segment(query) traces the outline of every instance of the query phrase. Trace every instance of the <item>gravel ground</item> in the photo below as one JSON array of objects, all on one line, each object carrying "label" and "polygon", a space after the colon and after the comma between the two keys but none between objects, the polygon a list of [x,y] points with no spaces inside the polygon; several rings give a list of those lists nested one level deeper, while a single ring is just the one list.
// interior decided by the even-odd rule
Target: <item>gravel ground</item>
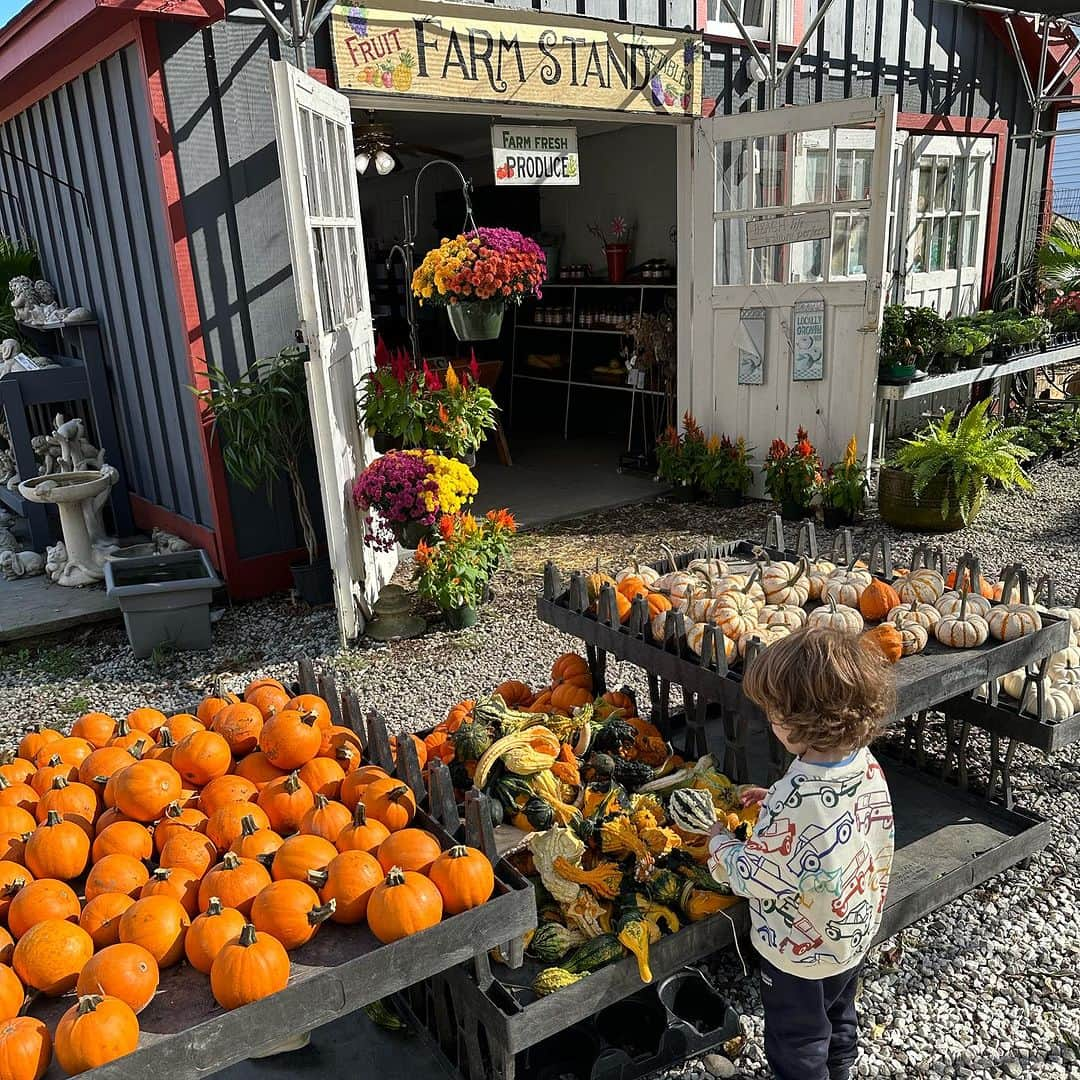
[{"label": "gravel ground", "polygon": [[[148,703],[167,712],[189,710],[218,678],[227,689],[239,689],[256,674],[294,678],[298,658],[311,655],[357,692],[363,706],[380,708],[394,729],[419,729],[438,721],[452,703],[511,677],[542,684],[555,654],[575,647],[574,640],[536,621],[534,604],[546,558],[565,568],[589,568],[598,554],[605,565],[621,565],[631,557],[654,558],[662,541],[680,551],[709,537],[760,537],[767,514],[761,504],[729,511],[652,502],[556,525],[520,535],[513,569],[501,574],[480,627],[456,634],[433,632],[415,641],[343,651],[338,648],[333,616],[277,598],[228,608],[219,617],[210,654],[169,654],[134,660],[120,628],[94,629],[64,638],[0,650],[0,748],[13,747],[20,733],[36,720],[61,726],[90,708],[118,714]],[[1018,804],[1054,820],[1054,835],[1046,852],[963,896],[871,956],[861,992],[863,1052],[856,1074],[869,1077],[1080,1078],[1080,751],[1076,747],[1050,760],[1021,747],[1014,762]],[[976,526],[945,539],[950,557],[972,547],[988,573],[1019,560],[1034,578],[1051,572],[1061,596],[1070,598],[1080,584],[1080,475],[1075,462],[1058,461],[1037,468],[1034,493],[995,495]],[[713,1076],[768,1077],[761,1045],[762,1023],[753,959],[747,975],[733,956],[709,962],[743,1018],[747,1037],[734,1069],[715,1055],[689,1062],[668,1075],[700,1080]],[[608,665],[612,685],[627,683],[645,695],[644,682],[630,665]],[[898,561],[908,558],[915,537],[892,534]],[[865,545],[874,529],[862,530],[856,540]]]}]

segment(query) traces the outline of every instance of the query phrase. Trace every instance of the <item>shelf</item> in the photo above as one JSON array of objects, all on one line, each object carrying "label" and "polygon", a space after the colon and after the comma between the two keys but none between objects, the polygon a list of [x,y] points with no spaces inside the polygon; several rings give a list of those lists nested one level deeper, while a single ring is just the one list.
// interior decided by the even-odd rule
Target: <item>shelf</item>
[{"label": "shelf", "polygon": [[557,326],[529,323],[519,323],[518,328],[522,330],[536,330],[548,332],[574,333],[581,334],[594,334],[622,336],[630,335],[630,331],[626,329],[599,329],[575,327]]},{"label": "shelf", "polygon": [[625,283],[615,284],[603,282],[548,282],[544,284],[543,289],[558,288],[592,288],[615,289],[662,289],[675,290],[677,286],[675,282],[663,283]]},{"label": "shelf", "polygon": [[[517,373],[513,371],[512,378],[529,381],[581,388],[609,390],[632,392],[634,388],[621,384],[617,385],[591,382],[580,380],[568,380],[564,378],[550,378]],[[639,393],[651,396],[663,396],[663,391],[647,389],[640,389]]]},{"label": "shelf", "polygon": [[511,377],[518,379],[561,386],[565,387],[569,385],[568,381],[565,376],[559,377],[548,377],[524,374],[513,372]]}]

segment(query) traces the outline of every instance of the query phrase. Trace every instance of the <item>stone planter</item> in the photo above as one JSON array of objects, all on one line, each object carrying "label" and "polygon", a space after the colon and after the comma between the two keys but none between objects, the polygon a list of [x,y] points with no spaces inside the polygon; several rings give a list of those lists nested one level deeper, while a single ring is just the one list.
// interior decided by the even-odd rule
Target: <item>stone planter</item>
[{"label": "stone planter", "polygon": [[[922,492],[918,500],[914,498],[911,475],[900,469],[883,467],[879,473],[878,506],[881,519],[899,528],[920,531],[943,533],[957,531],[974,522],[981,510],[982,492],[976,497],[967,524],[962,519],[951,481],[941,478],[933,479]],[[947,495],[949,504],[949,513],[943,516],[942,509]]]},{"label": "stone planter", "polygon": [[159,647],[188,651],[209,649],[211,642],[210,606],[213,590],[222,585],[203,550],[193,550],[112,561],[105,563],[105,578],[107,593],[118,600],[131,646],[136,657],[148,657]]}]

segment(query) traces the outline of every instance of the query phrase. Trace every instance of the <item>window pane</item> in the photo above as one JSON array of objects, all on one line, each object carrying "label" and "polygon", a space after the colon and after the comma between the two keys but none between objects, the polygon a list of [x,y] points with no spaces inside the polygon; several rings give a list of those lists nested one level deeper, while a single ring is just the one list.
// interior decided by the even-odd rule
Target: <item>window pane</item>
[{"label": "window pane", "polygon": [[852,180],[854,152],[849,150],[838,150],[836,154],[836,170],[835,197],[837,201],[847,201],[853,198],[852,193]]},{"label": "window pane", "polygon": [[714,284],[718,286],[747,284],[749,273],[749,253],[746,247],[745,232],[745,222],[741,219],[728,219],[715,222],[715,263]]},{"label": "window pane", "polygon": [[316,282],[319,296],[321,324],[324,332],[333,326],[333,316],[331,306],[330,294],[322,230],[317,228],[312,230],[317,263],[315,270]]},{"label": "window pane", "polygon": [[927,269],[931,272],[941,270],[944,264],[944,219],[934,219],[931,224],[931,228]]},{"label": "window pane", "polygon": [[978,217],[969,216],[964,219],[963,234],[963,244],[962,265],[966,267],[974,267],[976,264]]},{"label": "window pane", "polygon": [[917,222],[913,231],[910,249],[911,271],[915,273],[925,272],[927,264],[927,258],[926,249],[929,231],[926,220]]},{"label": "window pane", "polygon": [[869,199],[871,194],[873,152],[869,150],[855,150],[853,156],[852,181],[852,193],[849,197],[855,199]]},{"label": "window pane", "polygon": [[945,210],[947,203],[947,195],[949,171],[949,164],[947,160],[941,159],[935,159],[934,168],[934,210]]},{"label": "window pane", "polygon": [[748,166],[751,158],[744,140],[733,140],[720,143],[716,148],[715,156],[716,166],[716,190],[715,207],[716,211],[744,210],[749,208]]},{"label": "window pane", "polygon": [[869,219],[867,215],[860,213],[836,214],[834,220],[831,256],[831,277],[840,278],[863,276],[866,271],[866,263]]},{"label": "window pane", "polygon": [[948,222],[948,241],[946,259],[946,267],[949,269],[956,269],[958,265],[960,226],[960,218],[956,217],[951,217]]},{"label": "window pane", "polygon": [[951,171],[951,180],[949,210],[954,211],[959,211],[963,209],[963,183],[965,171],[965,163],[963,158],[956,158],[953,163]]},{"label": "window pane", "polygon": [[752,265],[752,284],[778,284],[783,283],[783,264],[785,252],[785,245],[779,245],[770,247],[756,249],[751,252]]},{"label": "window pane", "polygon": [[787,188],[787,135],[758,137],[753,140],[755,168],[754,207],[772,207],[785,205]]},{"label": "window pane", "polygon": [[790,279],[791,283],[816,282],[824,280],[824,244],[821,239],[795,243],[790,246]]},{"label": "window pane", "polygon": [[836,277],[846,276],[846,270],[847,250],[850,238],[850,220],[848,214],[834,214],[831,253],[831,276]]},{"label": "window pane", "polygon": [[931,209],[931,191],[932,163],[920,163],[918,173],[918,184],[917,207],[918,212],[925,213]]},{"label": "window pane", "polygon": [[316,164],[317,160],[311,127],[311,114],[309,110],[301,108],[299,111],[300,123],[301,154],[304,166],[304,172],[307,190],[309,214],[317,215],[318,200],[315,179],[317,171]]},{"label": "window pane", "polygon": [[828,166],[830,133],[828,129],[798,133],[795,137],[795,156],[793,166],[793,177],[791,205],[826,202],[828,192]]},{"label": "window pane", "polygon": [[969,210],[980,210],[981,204],[982,160],[978,158],[971,158],[968,162],[966,193],[966,205]]}]

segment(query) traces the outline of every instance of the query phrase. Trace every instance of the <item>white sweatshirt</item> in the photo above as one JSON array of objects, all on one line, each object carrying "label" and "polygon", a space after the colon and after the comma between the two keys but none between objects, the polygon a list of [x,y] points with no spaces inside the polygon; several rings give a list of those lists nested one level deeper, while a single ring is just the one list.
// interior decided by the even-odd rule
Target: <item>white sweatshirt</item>
[{"label": "white sweatshirt", "polygon": [[822,979],[855,966],[862,960],[878,928],[885,902],[894,846],[894,825],[890,793],[881,767],[865,747],[842,761],[823,765],[795,759],[786,774],[766,793],[753,833],[744,844],[725,831],[709,839],[709,869],[718,880],[729,882],[733,893],[749,898],[753,941],[757,951],[779,969],[804,978]]}]

